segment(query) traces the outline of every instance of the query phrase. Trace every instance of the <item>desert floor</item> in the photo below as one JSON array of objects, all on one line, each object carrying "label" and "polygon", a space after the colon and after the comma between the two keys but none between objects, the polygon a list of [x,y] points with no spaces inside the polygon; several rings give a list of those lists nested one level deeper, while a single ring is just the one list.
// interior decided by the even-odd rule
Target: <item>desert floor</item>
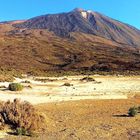
[{"label": "desert floor", "polygon": [[6,139],[9,140],[26,140],[24,139],[31,140],[85,140],[140,140],[140,114],[139,114],[135,117],[128,117],[127,114],[128,110],[130,107],[140,105],[140,99],[129,99],[125,100],[92,100],[72,101],[66,102],[52,103],[36,105],[36,109],[37,108],[45,114],[46,114],[47,118],[47,130],[46,132],[35,137],[30,138],[28,137],[6,136],[4,140]]},{"label": "desert floor", "polygon": [[140,114],[136,117],[132,118],[127,116],[127,112],[129,108],[129,107],[140,104],[140,99],[139,99],[134,100],[97,100],[92,100],[72,102],[66,102],[55,104],[50,104],[42,105],[38,106],[48,117],[51,121],[50,125],[48,122],[48,131],[46,135],[46,139],[55,140],[61,140],[59,139],[68,140],[129,140],[139,140],[140,138]]},{"label": "desert floor", "polygon": [[[96,81],[89,82],[85,81],[81,81],[81,79],[85,76],[75,76],[71,77],[62,77],[58,78],[54,77],[55,78],[43,77],[26,77],[22,79],[16,78],[14,82],[20,82],[25,86],[24,90],[20,92],[16,92],[10,91],[5,88],[1,88],[0,91],[0,100],[3,101],[12,100],[16,98],[20,98],[21,100],[25,100],[33,104],[47,103],[52,102],[70,101],[74,100],[91,99],[126,99],[140,93],[140,78],[139,76],[129,77],[124,77],[118,76],[120,77],[114,76],[92,76]],[[9,83],[5,82],[6,83],[0,83],[0,86],[3,86],[8,87]],[[64,86],[63,87],[64,83],[69,83],[73,85],[71,86]],[[25,81],[30,81],[30,83],[22,83]],[[45,79],[45,82],[41,82],[42,79]]]},{"label": "desert floor", "polygon": [[[19,79],[17,78],[15,82],[22,82],[26,80],[30,81],[32,83],[23,83],[26,87],[23,91],[19,92],[12,92],[5,89],[0,89],[0,100],[4,101],[8,99],[12,100],[15,98],[19,98],[22,100],[26,100],[32,103],[38,109],[46,115],[47,127],[46,125],[47,130],[46,132],[35,137],[31,138],[36,140],[140,140],[140,114],[133,118],[127,116],[128,109],[131,107],[140,105],[140,77],[138,76],[133,77],[111,76],[92,76],[97,81],[90,82],[82,81],[78,80],[84,77],[82,76],[77,76],[75,77],[45,78],[45,82],[35,81],[33,77],[26,77],[23,79]],[[31,139],[28,137],[5,136],[4,140],[5,139],[21,139]],[[73,86],[68,87],[62,85],[67,82],[71,83]],[[1,85],[8,86],[9,83],[1,83]],[[29,84],[32,88],[28,88]],[[3,136],[3,132],[1,132],[2,137]]]}]

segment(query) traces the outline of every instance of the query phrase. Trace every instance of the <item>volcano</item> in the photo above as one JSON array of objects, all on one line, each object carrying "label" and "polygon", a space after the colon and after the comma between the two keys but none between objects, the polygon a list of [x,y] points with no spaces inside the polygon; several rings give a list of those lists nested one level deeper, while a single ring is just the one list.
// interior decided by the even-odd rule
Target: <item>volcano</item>
[{"label": "volcano", "polygon": [[49,14],[32,18],[27,20],[20,21],[16,21],[2,22],[0,24],[0,66],[6,68],[10,68],[18,70],[22,70],[28,72],[34,69],[37,70],[49,71],[66,70],[66,71],[71,70],[111,71],[140,70],[140,30],[132,26],[113,19],[96,12],[90,10],[86,10],[79,8],[77,8],[67,13],[53,14]]}]

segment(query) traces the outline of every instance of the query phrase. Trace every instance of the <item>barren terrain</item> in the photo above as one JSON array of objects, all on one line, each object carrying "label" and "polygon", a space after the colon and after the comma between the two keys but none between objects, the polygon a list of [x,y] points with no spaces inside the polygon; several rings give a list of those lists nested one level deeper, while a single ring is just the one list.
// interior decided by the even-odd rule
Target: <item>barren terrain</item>
[{"label": "barren terrain", "polygon": [[42,104],[35,106],[47,116],[47,129],[46,133],[40,134],[38,136],[32,138],[26,137],[8,136],[4,139],[13,140],[19,140],[19,139],[23,140],[27,139],[28,140],[61,140],[115,140],[140,140],[140,114],[135,117],[128,117],[127,114],[129,108],[135,105],[140,105],[140,99],[130,99],[126,100],[90,100],[76,101],[64,102],[54,103]]},{"label": "barren terrain", "polygon": [[[9,140],[24,140],[28,139],[39,140],[140,140],[140,112],[134,117],[127,116],[130,106],[134,114],[140,111],[140,34],[140,30],[132,26],[108,17],[97,12],[77,8],[67,13],[50,14],[39,16],[26,20],[9,21],[5,22],[0,22],[0,94],[0,130],[0,139]],[[26,137],[28,135],[32,136],[35,129],[32,128],[39,124],[43,124],[40,132],[38,126],[37,133],[34,137]],[[25,101],[26,107],[19,105],[20,101],[15,98]],[[38,75],[47,76],[45,77],[35,77]],[[65,76],[67,75],[78,75],[76,76]],[[15,83],[7,82],[3,81],[12,81]],[[11,90],[22,90],[20,91],[9,91]],[[13,89],[8,87],[13,85]],[[26,136],[17,136],[17,134]],[[5,105],[3,102],[8,101]],[[54,77],[46,77],[53,75]],[[25,73],[28,75],[21,75]],[[63,77],[56,77],[61,75]],[[36,113],[33,112],[37,109]]]},{"label": "barren terrain", "polygon": [[[0,93],[0,100],[3,101],[12,100],[16,98],[27,101],[35,105],[35,107],[45,114],[47,119],[47,128],[46,132],[42,134],[38,134],[38,137],[28,138],[30,137],[21,137],[20,139],[55,140],[93,140],[130,140],[139,140],[140,134],[140,126],[139,128],[140,114],[133,118],[127,116],[128,109],[131,107],[140,105],[140,77],[138,76],[129,77],[119,76],[103,76],[95,75],[93,76],[89,76],[95,79],[95,81],[82,81],[80,80],[86,76],[78,76],[58,77],[60,78],[52,77],[25,77],[22,79],[16,78],[14,82],[22,83],[25,87],[23,91],[18,92],[10,91],[6,88],[1,88]],[[1,131],[0,136],[9,139],[19,139],[17,136],[9,135],[5,132]],[[9,82],[1,82],[0,85],[3,86],[8,87]],[[64,83],[70,83],[70,86],[64,86]],[[29,83],[24,83],[28,80]]]},{"label": "barren terrain", "polygon": [[[71,76],[69,77],[63,77],[55,78],[57,77],[52,78],[46,77],[27,77],[23,79],[15,78],[17,79],[13,82],[21,82],[25,87],[23,91],[17,92],[7,90],[2,88],[0,91],[0,96],[1,94],[0,100],[4,101],[8,100],[12,100],[16,98],[20,98],[21,100],[25,100],[33,104],[47,103],[52,102],[68,101],[72,100],[93,99],[126,99],[135,95],[136,94],[140,93],[140,77],[138,76],[133,77],[109,76],[94,76],[92,77],[96,80],[94,81],[81,81],[81,79],[85,76]],[[3,86],[8,87],[8,82],[4,83],[0,83],[1,87],[3,84]],[[70,86],[64,86],[65,83],[69,83],[72,85]],[[30,81],[30,83],[22,83],[25,81]],[[42,78],[44,80],[41,82]]]}]

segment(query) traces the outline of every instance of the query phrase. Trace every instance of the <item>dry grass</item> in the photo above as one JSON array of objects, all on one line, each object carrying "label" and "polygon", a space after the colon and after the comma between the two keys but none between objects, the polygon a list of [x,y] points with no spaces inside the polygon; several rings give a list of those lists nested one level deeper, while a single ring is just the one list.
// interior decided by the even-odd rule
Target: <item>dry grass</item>
[{"label": "dry grass", "polygon": [[13,82],[14,78],[13,76],[9,75],[0,75],[0,82]]},{"label": "dry grass", "polygon": [[31,133],[32,132],[37,131],[41,131],[43,128],[45,124],[45,117],[38,112],[30,103],[26,102],[20,102],[20,100],[16,99],[12,102],[8,101],[3,103],[2,104],[0,107],[1,128],[6,125],[9,125],[12,129],[17,130],[18,130],[17,133],[19,133],[19,131],[24,130],[24,135],[30,135]]}]

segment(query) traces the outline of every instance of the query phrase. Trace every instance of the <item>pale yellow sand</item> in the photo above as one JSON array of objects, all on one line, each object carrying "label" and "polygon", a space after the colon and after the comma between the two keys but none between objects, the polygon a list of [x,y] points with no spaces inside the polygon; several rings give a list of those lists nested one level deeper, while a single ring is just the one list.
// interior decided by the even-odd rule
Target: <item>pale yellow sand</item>
[{"label": "pale yellow sand", "polygon": [[[58,79],[51,82],[49,81],[45,83],[37,81],[35,81],[33,77],[29,77],[22,79],[16,78],[15,82],[20,82],[26,80],[30,81],[31,83],[32,89],[26,87],[23,91],[19,92],[15,92],[7,90],[0,90],[0,100],[5,101],[9,99],[9,100],[13,100],[15,98],[20,98],[21,100],[25,100],[33,104],[36,104],[54,102],[67,101],[74,100],[95,99],[127,99],[128,95],[131,96],[140,93],[140,76],[130,77],[126,77],[118,76],[120,77],[114,76],[92,76],[97,82],[83,82],[79,80],[84,76],[70,76],[66,78],[68,79],[63,79],[66,77],[55,78],[57,77],[51,78],[48,79]],[[62,86],[65,82],[69,82],[69,83],[73,84],[73,86],[67,87],[66,86]],[[0,85],[4,85],[8,87],[8,83],[0,83]],[[24,84],[25,86],[30,85],[28,84]],[[102,82],[100,83],[96,83],[98,82]]]}]

